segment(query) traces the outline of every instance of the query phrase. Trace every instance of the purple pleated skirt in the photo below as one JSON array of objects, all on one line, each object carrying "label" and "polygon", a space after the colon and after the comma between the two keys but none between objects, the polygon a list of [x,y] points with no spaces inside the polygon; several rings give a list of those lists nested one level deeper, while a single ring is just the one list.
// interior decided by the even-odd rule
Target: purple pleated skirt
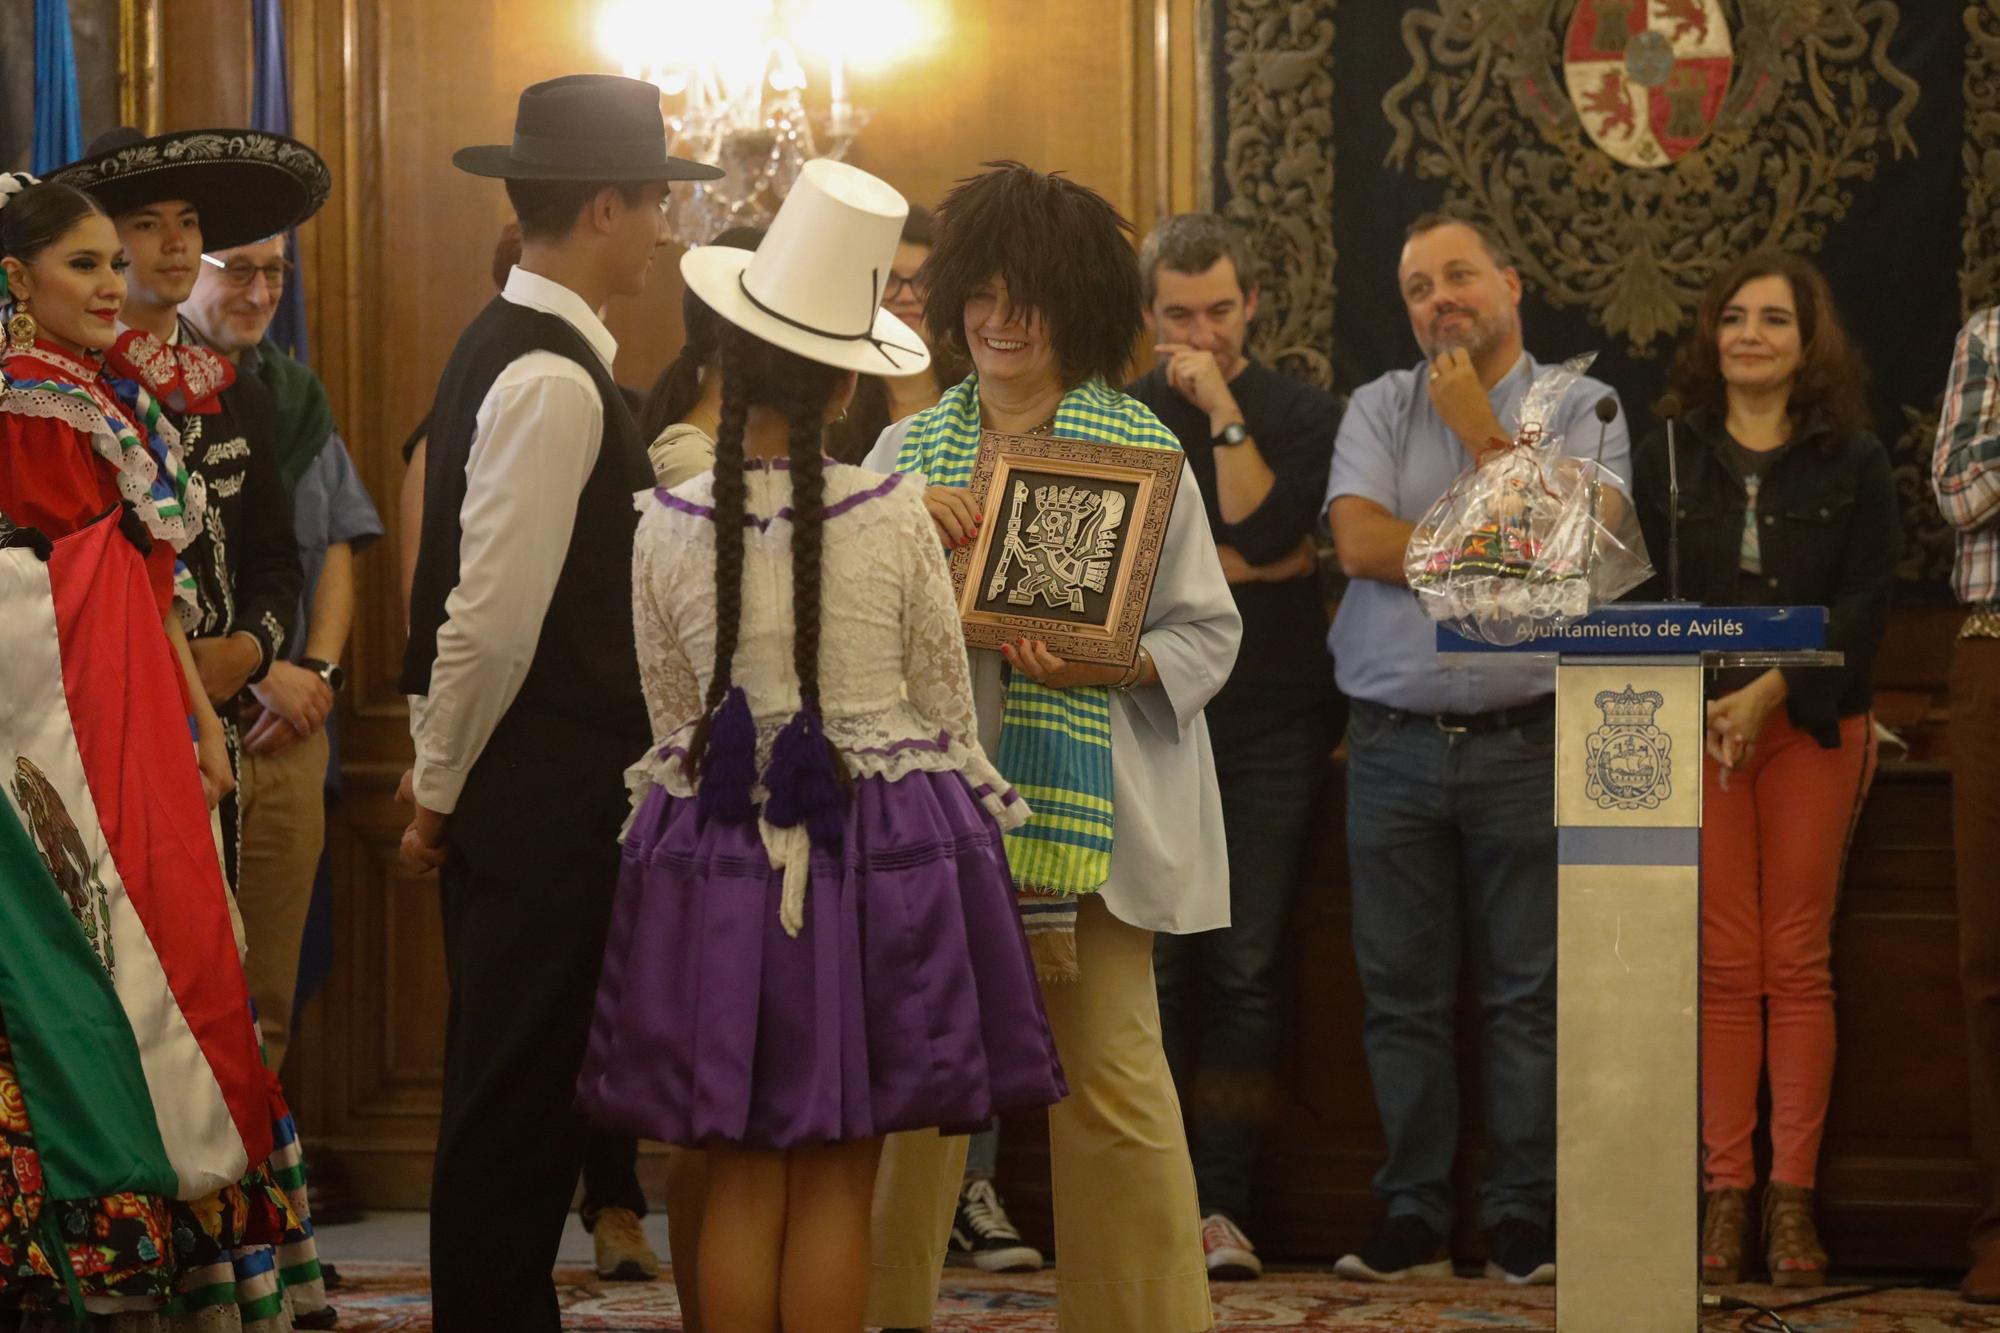
[{"label": "purple pleated skirt", "polygon": [[756,828],[700,821],[694,803],[654,787],[626,837],[621,876],[578,1099],[584,1114],[599,1128],[680,1145],[717,1141],[775,1149],[839,1142],[929,1126],[963,1133],[1008,1110],[1053,1104],[1067,1091],[1017,910],[1000,830],[959,773],[921,772],[856,780],[842,849],[814,852],[801,933],[789,937],[778,920],[783,873],[772,869]]}]

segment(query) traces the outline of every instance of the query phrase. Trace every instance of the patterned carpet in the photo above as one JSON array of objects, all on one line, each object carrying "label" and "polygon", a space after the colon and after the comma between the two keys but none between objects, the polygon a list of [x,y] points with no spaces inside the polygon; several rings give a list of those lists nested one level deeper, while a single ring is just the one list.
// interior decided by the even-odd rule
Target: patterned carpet
[{"label": "patterned carpet", "polygon": [[[1548,1289],[1514,1290],[1483,1281],[1461,1280],[1385,1288],[1345,1283],[1322,1271],[1274,1273],[1261,1282],[1216,1288],[1217,1330],[1287,1330],[1291,1333],[1383,1333],[1434,1328],[1462,1333],[1553,1328],[1553,1293]],[[1788,1315],[1797,1333],[2000,1333],[2000,1308],[1963,1305],[1947,1290],[1903,1290],[1869,1295]],[[1057,1327],[1052,1274],[993,1276],[955,1269],[946,1272],[936,1333],[1054,1333]],[[342,1262],[346,1285],[335,1297],[344,1333],[430,1333],[428,1273],[421,1265]],[[647,1333],[681,1329],[671,1284],[602,1284],[586,1268],[559,1268],[565,1329],[577,1333]],[[1732,1294],[1776,1306],[1798,1294],[1745,1286]],[[1743,1315],[1717,1313],[1704,1327],[1730,1333],[1742,1326]]]}]

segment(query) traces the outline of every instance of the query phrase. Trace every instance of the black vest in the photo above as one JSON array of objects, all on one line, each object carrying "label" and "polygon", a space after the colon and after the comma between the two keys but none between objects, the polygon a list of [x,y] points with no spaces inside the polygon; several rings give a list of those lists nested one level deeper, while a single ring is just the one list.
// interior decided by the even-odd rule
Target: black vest
[{"label": "black vest", "polygon": [[497,297],[463,333],[444,371],[430,415],[420,553],[412,586],[410,632],[400,684],[405,694],[427,694],[447,597],[460,580],[460,517],[466,490],[465,472],[479,410],[494,382],[510,363],[529,352],[548,351],[578,363],[590,376],[602,400],[603,434],[600,452],[579,496],[570,544],[522,687],[469,775],[459,808],[490,793],[503,799],[521,794],[497,791],[493,769],[515,769],[530,755],[544,772],[552,759],[570,770],[566,780],[604,781],[622,796],[622,768],[645,750],[651,734],[638,674],[633,627],[631,565],[636,520],[633,495],[655,481],[643,440],[624,396],[590,344],[562,318]]}]

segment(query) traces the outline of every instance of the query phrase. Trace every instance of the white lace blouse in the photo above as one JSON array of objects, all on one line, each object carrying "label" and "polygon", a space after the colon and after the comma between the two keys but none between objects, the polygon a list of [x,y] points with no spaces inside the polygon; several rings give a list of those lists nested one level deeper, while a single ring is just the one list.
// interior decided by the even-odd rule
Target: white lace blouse
[{"label": "white lace blouse", "polygon": [[[1002,828],[1017,827],[1029,817],[1028,807],[998,773],[980,744],[966,656],[950,578],[917,478],[890,477],[829,462],[826,475],[819,674],[824,732],[846,759],[852,776],[896,778],[918,770],[960,772]],[[702,710],[713,669],[717,629],[712,474],[705,473],[668,492],[641,492],[633,571],[637,652],[654,738],[653,750],[627,773],[636,806],[653,783],[680,797],[693,796],[696,785],[684,770],[685,744]],[[758,772],[768,763],[771,743],[800,706],[799,680],[794,669],[789,468],[781,460],[749,470],[740,631],[731,679],[744,689],[758,728]]]}]

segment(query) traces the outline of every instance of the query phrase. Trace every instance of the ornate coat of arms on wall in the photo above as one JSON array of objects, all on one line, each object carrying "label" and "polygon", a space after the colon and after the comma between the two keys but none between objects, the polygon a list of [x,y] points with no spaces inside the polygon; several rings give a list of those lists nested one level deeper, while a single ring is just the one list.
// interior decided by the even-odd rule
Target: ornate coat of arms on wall
[{"label": "ornate coat of arms on wall", "polygon": [[1729,88],[1734,53],[1729,29],[1718,0],[1583,0],[1570,18],[1564,37],[1564,77],[1586,132],[1598,147],[1628,167],[1665,167],[1699,145],[1715,121]]},{"label": "ornate coat of arms on wall", "polygon": [[1888,59],[1899,11],[1880,0],[1441,0],[1403,15],[1401,29],[1412,67],[1382,100],[1396,135],[1387,163],[1445,181],[1446,205],[1484,215],[1497,228],[1527,280],[1550,302],[1586,308],[1594,322],[1641,353],[1677,330],[1720,264],[1761,245],[1811,251],[1850,207],[1854,184],[1872,177],[1885,147],[1898,156],[1918,152],[1908,126],[1921,89]]}]

